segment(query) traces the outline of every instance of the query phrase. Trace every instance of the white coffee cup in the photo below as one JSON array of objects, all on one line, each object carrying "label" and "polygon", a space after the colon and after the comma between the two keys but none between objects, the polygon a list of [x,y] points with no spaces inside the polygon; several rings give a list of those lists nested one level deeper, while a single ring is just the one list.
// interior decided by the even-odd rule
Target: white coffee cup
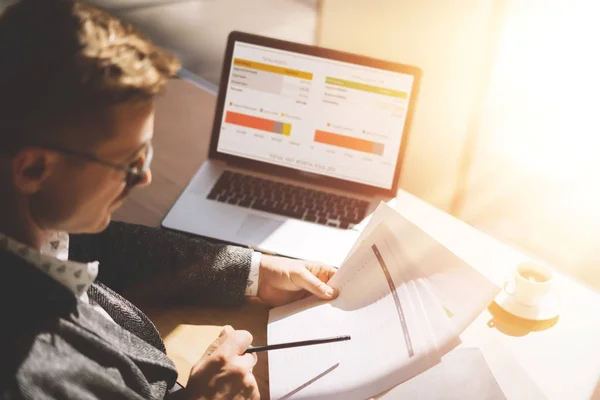
[{"label": "white coffee cup", "polygon": [[538,304],[551,292],[553,284],[553,273],[551,269],[535,262],[528,261],[520,264],[515,271],[513,277],[506,282],[504,286],[506,293],[514,297],[516,301],[528,306],[534,306]]}]

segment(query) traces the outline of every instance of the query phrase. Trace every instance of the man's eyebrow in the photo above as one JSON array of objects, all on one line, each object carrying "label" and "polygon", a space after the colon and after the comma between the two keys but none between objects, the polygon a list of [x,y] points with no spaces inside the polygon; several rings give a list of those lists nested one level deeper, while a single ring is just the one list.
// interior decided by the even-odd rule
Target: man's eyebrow
[{"label": "man's eyebrow", "polygon": [[149,145],[150,140],[148,140],[138,147],[134,152],[128,153],[129,154],[125,157],[124,155],[122,158],[123,161],[133,161],[135,157],[137,157],[144,148]]},{"label": "man's eyebrow", "polygon": [[146,141],[134,152],[129,156],[129,159],[131,159],[139,155],[139,154],[144,148],[148,146],[149,141]]}]

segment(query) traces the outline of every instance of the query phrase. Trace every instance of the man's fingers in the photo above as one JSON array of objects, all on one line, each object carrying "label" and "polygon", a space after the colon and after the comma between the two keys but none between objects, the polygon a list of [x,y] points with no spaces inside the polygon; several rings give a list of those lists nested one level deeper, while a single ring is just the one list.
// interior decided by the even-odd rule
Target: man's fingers
[{"label": "man's fingers", "polygon": [[296,282],[299,286],[320,298],[327,300],[330,300],[338,296],[338,291],[332,288],[318,278],[306,268],[303,268],[299,275],[298,281]]},{"label": "man's fingers", "polygon": [[231,325],[227,325],[223,327],[223,329],[220,334],[219,337],[225,337],[229,335],[234,333],[235,331]]},{"label": "man's fingers", "polygon": [[245,394],[244,392],[245,399],[254,400],[260,400],[260,394],[258,389],[258,385],[256,381],[256,379],[253,374],[248,374],[245,379],[246,381],[245,383],[247,388],[249,388],[246,392]]},{"label": "man's fingers", "polygon": [[253,400],[260,400],[257,383],[252,371],[257,362],[257,354],[243,354],[252,342],[252,335],[246,331],[236,331],[230,326],[225,326],[218,337],[211,345],[205,354],[206,358],[202,359],[192,368],[186,390],[197,398],[217,398]]},{"label": "man's fingers", "polygon": [[252,371],[253,367],[256,365],[257,361],[257,357],[255,353],[252,353],[243,355],[237,357],[235,363],[237,365],[245,371]]},{"label": "man's fingers", "polygon": [[333,266],[316,263],[310,263],[312,264],[307,264],[307,268],[321,281],[327,283],[332,276],[336,273],[337,269]]},{"label": "man's fingers", "polygon": [[214,353],[218,348],[224,344],[227,340],[235,331],[230,325],[226,325],[220,333],[218,337],[209,345],[203,356],[207,357]]},{"label": "man's fingers", "polygon": [[248,331],[242,330],[236,330],[232,334],[228,336],[227,340],[224,344],[224,346],[230,346],[231,350],[237,355],[242,355],[251,344],[253,339],[252,335]]},{"label": "man's fingers", "polygon": [[226,325],[220,333],[218,337],[213,343],[216,347],[218,347],[225,343],[227,340],[235,334],[235,331],[232,326],[228,325]]},{"label": "man's fingers", "polygon": [[249,373],[244,377],[243,384],[243,388],[237,395],[233,397],[233,400],[260,400],[260,394],[258,389],[258,385],[255,378],[253,374]]}]

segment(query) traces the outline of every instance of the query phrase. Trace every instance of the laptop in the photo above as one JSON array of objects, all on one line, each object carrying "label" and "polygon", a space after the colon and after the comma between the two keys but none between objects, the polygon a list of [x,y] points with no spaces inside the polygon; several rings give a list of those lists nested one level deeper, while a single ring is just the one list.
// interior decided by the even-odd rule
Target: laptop
[{"label": "laptop", "polygon": [[239,32],[232,32],[228,39],[214,120],[208,160],[200,168],[162,222],[164,227],[253,248],[267,253],[318,261],[339,267],[358,237],[366,219],[379,203],[395,197],[411,119],[413,114],[421,75],[419,68],[321,48]]}]

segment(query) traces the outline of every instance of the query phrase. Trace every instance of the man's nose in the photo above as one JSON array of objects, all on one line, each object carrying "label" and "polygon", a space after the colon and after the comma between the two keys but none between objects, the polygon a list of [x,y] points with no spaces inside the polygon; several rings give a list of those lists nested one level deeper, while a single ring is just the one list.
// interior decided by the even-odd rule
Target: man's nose
[{"label": "man's nose", "polygon": [[148,169],[144,175],[139,182],[137,186],[139,187],[143,187],[147,186],[151,183],[152,179],[152,176],[151,169]]}]

